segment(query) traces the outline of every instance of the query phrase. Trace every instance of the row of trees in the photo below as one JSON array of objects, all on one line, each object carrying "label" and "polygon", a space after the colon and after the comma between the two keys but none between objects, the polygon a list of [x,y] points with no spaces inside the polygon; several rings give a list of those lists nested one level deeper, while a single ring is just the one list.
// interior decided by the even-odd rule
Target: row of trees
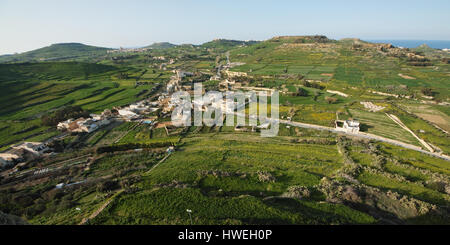
[{"label": "row of trees", "polygon": [[84,110],[79,106],[68,106],[58,110],[51,114],[45,115],[41,117],[42,124],[46,126],[55,126],[60,122],[72,118],[89,117],[89,112]]}]

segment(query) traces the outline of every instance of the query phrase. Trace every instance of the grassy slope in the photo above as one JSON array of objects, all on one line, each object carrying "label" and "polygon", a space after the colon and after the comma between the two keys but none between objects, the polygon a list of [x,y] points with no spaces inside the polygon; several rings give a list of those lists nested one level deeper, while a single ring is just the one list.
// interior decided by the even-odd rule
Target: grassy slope
[{"label": "grassy slope", "polygon": [[[93,223],[118,224],[188,224],[189,218],[185,212],[186,207],[192,209],[195,224],[313,224],[336,223],[370,223],[374,221],[371,217],[341,205],[321,203],[313,200],[298,201],[294,200],[263,200],[264,196],[279,195],[292,185],[312,186],[319,183],[321,176],[327,176],[343,164],[335,160],[340,158],[335,146],[303,145],[288,144],[284,139],[262,139],[256,135],[217,134],[214,138],[209,134],[193,135],[184,139],[181,149],[147,175],[139,185],[140,193],[122,195],[116,202],[96,219]],[[218,177],[198,175],[203,170],[215,170],[233,173],[237,172],[246,173],[247,177]],[[154,188],[155,185],[169,183],[174,180],[191,185],[187,189]],[[277,180],[273,183],[260,182],[256,176],[256,171],[267,171],[273,174]],[[319,154],[314,156],[312,152]]]},{"label": "grassy slope", "polygon": [[44,60],[71,59],[75,58],[88,57],[92,57],[100,55],[106,55],[107,48],[98,47],[86,45],[78,43],[63,43],[59,44],[54,44],[50,46],[27,52],[10,56],[6,56],[0,57],[0,62],[24,62]]},{"label": "grassy slope", "polygon": [[[146,95],[153,86],[152,84],[136,87],[134,75],[140,74],[140,70],[127,68],[119,68],[112,66],[71,62],[65,63],[0,64],[0,102],[1,106],[0,111],[0,148],[19,140],[25,139],[38,133],[44,133],[49,128],[40,126],[39,116],[66,105],[79,105],[92,112],[100,112],[104,109],[131,103]],[[132,76],[127,80],[120,80],[115,77],[121,72],[126,72]]]}]

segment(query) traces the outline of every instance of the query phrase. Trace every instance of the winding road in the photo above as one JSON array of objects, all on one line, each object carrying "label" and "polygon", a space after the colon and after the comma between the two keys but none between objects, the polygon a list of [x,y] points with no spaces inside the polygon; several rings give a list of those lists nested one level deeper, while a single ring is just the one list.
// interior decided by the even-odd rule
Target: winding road
[{"label": "winding road", "polygon": [[[406,143],[400,141],[387,138],[372,134],[362,132],[356,133],[351,133],[338,130],[335,128],[317,125],[291,121],[278,119],[264,118],[268,121],[276,123],[284,124],[296,127],[311,129],[318,130],[327,131],[339,134],[342,134],[354,137],[362,138],[367,139],[374,140],[387,143],[405,148],[416,151],[445,160],[450,161],[450,157],[444,154],[440,154],[435,152],[430,152],[425,150],[420,147]],[[234,114],[241,117],[246,115],[241,113],[235,112]],[[257,116],[250,116],[253,118],[257,118]]]}]

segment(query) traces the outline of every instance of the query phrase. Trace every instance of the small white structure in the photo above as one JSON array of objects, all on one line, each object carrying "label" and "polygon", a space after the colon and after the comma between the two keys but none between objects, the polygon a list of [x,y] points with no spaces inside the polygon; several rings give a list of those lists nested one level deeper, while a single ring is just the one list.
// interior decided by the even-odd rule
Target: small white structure
[{"label": "small white structure", "polygon": [[172,146],[171,146],[167,148],[166,152],[170,154],[171,153],[175,151],[175,148]]},{"label": "small white structure", "polygon": [[210,77],[210,81],[214,81],[213,80],[217,81],[221,79],[222,78],[218,75],[213,75],[215,76]]},{"label": "small white structure", "polygon": [[60,183],[56,185],[57,190],[58,189],[62,189],[65,185],[64,183]]},{"label": "small white structure", "polygon": [[180,70],[176,70],[177,77],[181,79],[182,78],[190,76],[191,76],[195,75],[191,72],[184,71]]},{"label": "small white structure", "polygon": [[260,124],[262,125],[257,126],[257,128],[262,129],[268,129],[270,126],[270,122],[266,122],[264,123]]},{"label": "small white structure", "polygon": [[224,72],[228,75],[227,76],[232,78],[233,77],[246,77],[247,75],[247,73],[245,72],[236,72],[227,70],[227,71]]},{"label": "small white structure", "polygon": [[336,120],[335,125],[336,123],[336,129],[339,131],[341,131],[349,133],[359,133],[360,129],[360,125],[359,121],[353,120],[347,120],[343,121],[339,120]]},{"label": "small white structure", "polygon": [[119,115],[126,119],[126,120],[130,120],[139,118],[139,115],[132,111],[128,109],[122,109],[118,110]]},{"label": "small white structure", "polygon": [[103,116],[102,118],[102,115],[94,114],[90,114],[90,116],[94,121],[98,121],[102,120]]}]

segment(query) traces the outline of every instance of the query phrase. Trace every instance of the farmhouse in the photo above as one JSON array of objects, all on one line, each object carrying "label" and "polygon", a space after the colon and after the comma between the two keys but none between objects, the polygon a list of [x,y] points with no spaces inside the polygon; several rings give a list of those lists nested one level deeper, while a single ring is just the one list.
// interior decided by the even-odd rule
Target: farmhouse
[{"label": "farmhouse", "polygon": [[59,130],[64,131],[62,130],[67,130],[69,129],[69,125],[73,122],[73,119],[68,119],[68,120],[61,122],[58,123],[57,128]]},{"label": "farmhouse", "polygon": [[219,89],[222,90],[231,90],[233,86],[234,84],[235,86],[235,82],[236,81],[232,80],[225,79],[225,80],[219,83]]},{"label": "farmhouse", "polygon": [[45,144],[41,142],[24,142],[24,143],[14,146],[13,149],[18,150],[23,150],[31,153],[34,155],[39,156],[49,150],[48,146]]},{"label": "farmhouse", "polygon": [[0,153],[0,169],[3,168],[10,166],[12,166],[17,162],[21,161],[21,156],[15,154],[9,153]]},{"label": "farmhouse", "polygon": [[216,75],[210,77],[210,81],[216,80],[217,81],[221,79],[221,77],[220,76],[216,74]]},{"label": "farmhouse", "polygon": [[98,129],[100,127],[106,125],[110,123],[110,121],[102,116],[94,114],[91,114],[92,118],[84,119],[86,118],[80,118],[75,120],[71,119],[67,120],[68,121],[60,122],[57,126],[58,130],[73,132],[79,132],[77,133],[85,132],[89,133],[94,131]]},{"label": "farmhouse", "polygon": [[192,76],[195,75],[191,72],[184,71],[180,70],[175,70],[175,74],[176,73],[178,78],[180,79],[186,77]]},{"label": "farmhouse", "polygon": [[166,88],[168,93],[171,93],[176,91],[179,90],[179,79],[178,79],[174,77],[172,77],[172,78],[168,83]]},{"label": "farmhouse", "polygon": [[336,120],[335,124],[338,131],[341,131],[349,133],[359,133],[360,129],[360,125],[359,121],[353,120],[346,120],[344,121],[340,120]]},{"label": "farmhouse", "polygon": [[229,70],[225,71],[226,75],[229,77],[246,77],[247,75],[247,73],[245,72],[240,72],[228,71]]},{"label": "farmhouse", "polygon": [[118,110],[119,115],[126,120],[131,120],[139,118],[139,115],[132,111],[128,108],[126,108]]},{"label": "farmhouse", "polygon": [[89,133],[95,131],[99,126],[91,119],[86,119],[82,118],[75,121],[75,122],[69,125],[69,128],[71,132],[87,132]]}]

